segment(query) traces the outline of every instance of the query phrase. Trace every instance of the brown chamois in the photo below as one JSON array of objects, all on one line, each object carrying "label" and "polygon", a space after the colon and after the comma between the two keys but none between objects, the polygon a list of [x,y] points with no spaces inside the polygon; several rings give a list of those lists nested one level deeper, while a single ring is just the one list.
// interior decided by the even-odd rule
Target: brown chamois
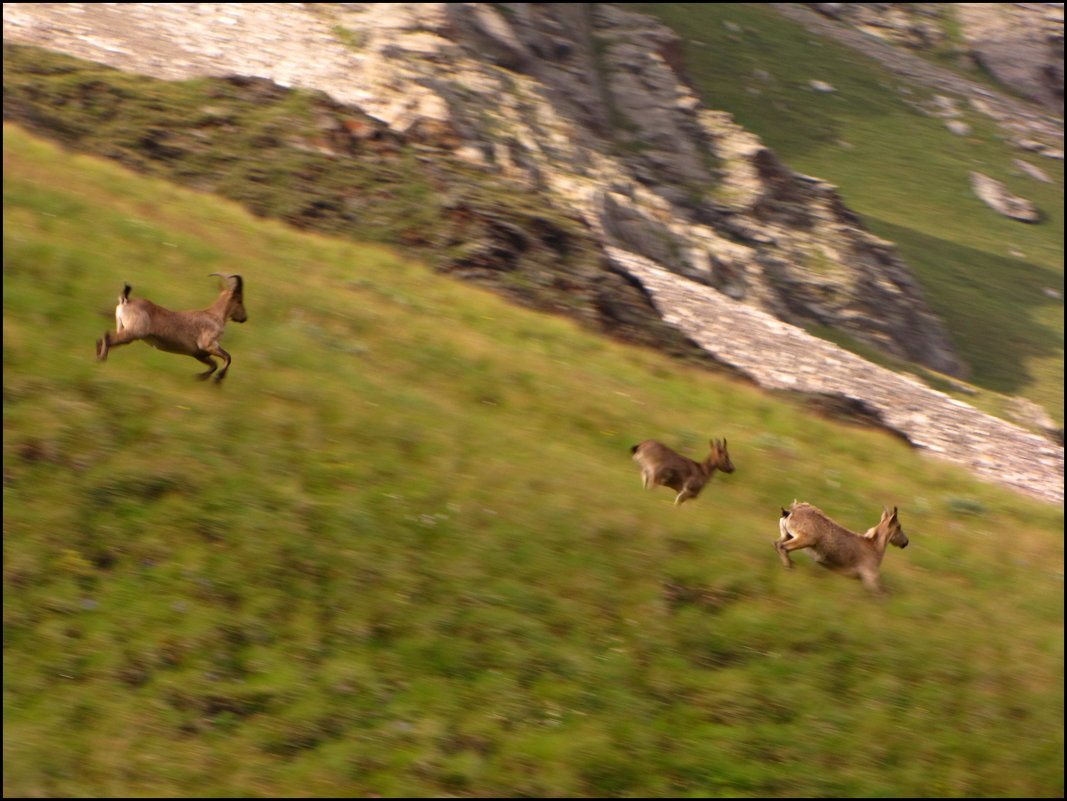
[{"label": "brown chamois", "polygon": [[885,592],[879,580],[879,569],[888,542],[903,549],[910,543],[899,522],[897,508],[884,509],[879,524],[861,535],[842,527],[813,505],[795,501],[789,510],[783,509],[779,522],[780,537],[775,543],[775,547],[785,567],[792,568],[789,551],[810,548],[815,561],[827,568],[847,576],[861,580],[867,590],[880,595]]},{"label": "brown chamois", "polygon": [[710,441],[711,453],[703,462],[697,462],[681,455],[656,440],[647,440],[631,448],[634,460],[640,467],[644,489],[651,489],[660,484],[678,492],[674,502],[676,506],[691,498],[696,498],[717,469],[730,474],[735,468],[729,457],[726,439]]},{"label": "brown chamois", "polygon": [[106,332],[101,340],[97,340],[97,359],[106,360],[110,349],[141,340],[156,348],[167,352],[191,356],[209,366],[208,370],[197,375],[198,380],[206,380],[219,368],[212,356],[224,359],[224,364],[215,379],[219,383],[225,376],[231,363],[231,356],[219,344],[227,320],[243,323],[248,318],[243,304],[243,281],[241,275],[210,274],[228,279],[228,285],[211,306],[204,310],[172,311],[143,298],[130,298],[131,286],[126,283],[115,310],[116,333]]}]

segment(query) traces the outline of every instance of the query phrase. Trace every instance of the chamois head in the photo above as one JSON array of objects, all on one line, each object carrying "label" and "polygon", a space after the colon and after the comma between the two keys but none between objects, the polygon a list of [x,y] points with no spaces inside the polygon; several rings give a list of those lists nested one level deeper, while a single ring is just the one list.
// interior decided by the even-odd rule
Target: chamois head
[{"label": "chamois head", "polygon": [[727,445],[727,441],[724,437],[722,440],[710,440],[711,453],[708,462],[723,472],[728,473],[734,472],[734,466],[730,458]]},{"label": "chamois head", "polygon": [[209,275],[221,277],[228,280],[228,285],[227,289],[231,294],[226,306],[226,318],[235,322],[242,323],[247,320],[247,314],[243,304],[243,279],[239,274],[227,275],[219,273],[213,273]]},{"label": "chamois head", "polygon": [[891,512],[883,506],[883,512],[878,527],[887,526],[890,532],[888,542],[902,549],[908,546],[909,541],[903,530],[898,518],[898,510],[895,506]]}]

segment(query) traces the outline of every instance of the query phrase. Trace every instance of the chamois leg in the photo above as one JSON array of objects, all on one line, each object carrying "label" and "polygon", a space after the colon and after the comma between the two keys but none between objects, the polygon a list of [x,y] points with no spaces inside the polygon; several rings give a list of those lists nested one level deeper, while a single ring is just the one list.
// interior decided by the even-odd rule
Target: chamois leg
[{"label": "chamois leg", "polygon": [[704,487],[703,481],[691,481],[682,485],[682,490],[674,500],[674,506],[678,506],[686,501],[690,498],[696,498]]},{"label": "chamois leg", "polygon": [[792,569],[793,564],[788,554],[789,553],[782,548],[783,540],[778,540],[773,543],[781,561],[786,569]]},{"label": "chamois leg", "polygon": [[119,347],[131,343],[139,338],[124,331],[113,333],[109,331],[104,334],[102,339],[98,340],[96,344],[97,361],[105,361],[111,348]]},{"label": "chamois leg", "polygon": [[224,363],[221,369],[215,378],[215,382],[221,382],[226,375],[227,372],[231,363],[231,359],[230,354],[218,345],[216,344],[208,351],[213,355],[223,359]]},{"label": "chamois leg", "polygon": [[792,536],[788,539],[780,539],[774,542],[775,547],[785,568],[792,568],[793,564],[789,555],[790,551],[802,549],[810,546],[814,543],[809,539],[802,535],[800,536]]},{"label": "chamois leg", "polygon": [[196,374],[197,379],[202,381],[208,379],[218,368],[216,363],[206,351],[201,350],[193,355],[197,360],[209,366],[209,369],[205,372]]},{"label": "chamois leg", "polygon": [[862,569],[858,571],[858,576],[864,586],[872,595],[882,597],[887,594],[879,579],[877,572],[869,570]]},{"label": "chamois leg", "polygon": [[789,531],[787,526],[788,512],[784,509],[779,521],[780,538],[773,542],[776,550],[787,569],[793,566],[787,553],[782,550],[780,546],[784,543],[793,538],[793,536]]},{"label": "chamois leg", "polygon": [[678,494],[673,505],[679,505],[685,501],[696,496],[697,494],[689,485],[685,485]]}]

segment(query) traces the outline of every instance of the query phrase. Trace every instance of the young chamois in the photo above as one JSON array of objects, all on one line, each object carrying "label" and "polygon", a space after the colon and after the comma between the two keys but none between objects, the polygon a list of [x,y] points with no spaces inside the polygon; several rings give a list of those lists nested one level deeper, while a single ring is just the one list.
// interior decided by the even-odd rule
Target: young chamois
[{"label": "young chamois", "polygon": [[861,535],[842,527],[813,505],[795,501],[789,510],[783,509],[779,522],[780,537],[775,543],[775,547],[785,567],[792,568],[789,551],[810,548],[815,561],[827,568],[861,580],[867,590],[875,594],[885,594],[879,579],[879,569],[888,543],[904,549],[909,543],[898,519],[898,511],[895,506],[891,512],[884,508],[879,524]]},{"label": "young chamois", "polygon": [[130,298],[131,286],[126,283],[115,310],[116,334],[106,332],[101,340],[97,340],[97,358],[101,361],[106,360],[110,349],[141,340],[158,349],[168,352],[191,356],[209,366],[208,370],[197,375],[198,379],[205,380],[219,369],[212,356],[224,359],[224,364],[215,379],[219,383],[225,376],[231,363],[231,355],[218,345],[228,319],[242,324],[247,318],[243,302],[243,281],[240,275],[212,274],[228,280],[228,285],[211,306],[204,310],[172,311],[143,298]]},{"label": "young chamois", "polygon": [[697,497],[717,469],[730,474],[735,468],[729,457],[726,439],[710,441],[711,453],[703,462],[697,462],[681,455],[655,440],[647,440],[631,448],[634,460],[640,467],[644,489],[651,489],[658,485],[665,486],[677,492],[674,504],[678,505],[688,499]]}]

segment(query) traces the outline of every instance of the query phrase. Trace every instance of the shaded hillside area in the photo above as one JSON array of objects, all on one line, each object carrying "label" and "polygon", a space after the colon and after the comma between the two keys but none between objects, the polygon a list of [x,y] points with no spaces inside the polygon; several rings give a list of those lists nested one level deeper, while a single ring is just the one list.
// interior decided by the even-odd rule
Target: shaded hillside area
[{"label": "shaded hillside area", "polygon": [[[515,307],[488,291],[443,277],[398,252],[266,222],[229,202],[60,148],[6,125],[4,251],[4,795],[38,797],[139,796],[867,797],[1060,796],[1063,790],[1063,510],[973,480],[961,470],[925,459],[888,434],[824,421],[737,380],[680,364],[648,347],[612,342],[562,317]],[[134,344],[96,364],[92,342],[114,324],[114,300],[126,280],[137,294],[175,308],[203,307],[217,291],[211,271],[243,274],[249,320],[225,333],[233,365],[222,387],[196,382],[197,362]],[[881,574],[892,595],[882,603],[803,558],[787,574],[773,553],[779,510],[795,498],[814,502],[854,531],[874,525],[883,506],[897,506],[911,545],[888,553]],[[644,492],[628,447],[649,436],[699,458],[711,437],[727,437],[736,472],[715,478],[698,500],[675,508],[667,491]]]}]

